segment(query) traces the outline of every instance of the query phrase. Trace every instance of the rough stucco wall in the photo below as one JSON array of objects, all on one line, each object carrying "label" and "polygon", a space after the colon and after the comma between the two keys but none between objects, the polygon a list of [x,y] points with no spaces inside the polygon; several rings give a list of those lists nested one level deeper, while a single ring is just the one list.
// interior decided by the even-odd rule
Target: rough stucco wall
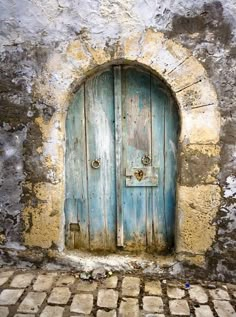
[{"label": "rough stucco wall", "polygon": [[[213,274],[231,277],[234,273],[236,258],[234,250],[236,246],[235,184],[236,153],[235,142],[236,127],[235,123],[236,115],[235,99],[236,95],[235,81],[236,77],[236,36],[235,32],[236,20],[236,4],[235,0],[213,1],[164,0],[160,2],[155,0],[110,1],[106,0],[75,1],[71,0],[28,1],[8,1],[0,0],[0,62],[0,124],[1,132],[0,151],[1,155],[0,188],[0,206],[1,210],[0,243],[7,245],[21,242],[20,229],[30,233],[34,218],[44,221],[48,217],[59,226],[59,211],[44,209],[43,205],[46,198],[37,193],[41,183],[48,183],[48,189],[58,185],[56,162],[48,162],[43,146],[43,135],[42,126],[50,126],[55,110],[54,105],[50,105],[39,99],[34,88],[34,83],[40,75],[52,52],[60,53],[69,42],[79,37],[94,43],[94,49],[104,47],[106,43],[116,43],[122,33],[131,36],[133,32],[141,32],[150,27],[163,32],[167,38],[174,39],[190,50],[204,66],[216,88],[219,100],[222,120],[220,163],[220,174],[215,159],[210,160],[211,153],[219,149],[210,149],[200,155],[197,146],[189,149],[189,159],[187,167],[181,165],[182,176],[180,182],[189,193],[196,184],[205,184],[212,181],[204,177],[203,168],[211,169],[213,179],[217,174],[222,190],[222,200],[220,209],[214,223],[217,229],[217,238],[208,254],[209,264]],[[22,227],[20,221],[23,205],[28,212],[27,219]],[[58,235],[54,232],[51,243],[46,247],[57,247]]]}]

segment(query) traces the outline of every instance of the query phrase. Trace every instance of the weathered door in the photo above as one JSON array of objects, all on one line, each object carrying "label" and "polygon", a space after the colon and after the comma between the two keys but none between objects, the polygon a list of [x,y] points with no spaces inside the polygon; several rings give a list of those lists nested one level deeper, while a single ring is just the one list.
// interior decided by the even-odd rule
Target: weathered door
[{"label": "weathered door", "polygon": [[81,86],[68,110],[66,125],[66,191],[65,204],[66,226],[66,242],[68,247],[95,250],[115,250],[118,245],[127,250],[143,250],[164,251],[173,246],[174,232],[176,169],[176,149],[178,129],[178,117],[176,108],[171,97],[162,83],[150,73],[130,66],[114,66],[90,78]]}]

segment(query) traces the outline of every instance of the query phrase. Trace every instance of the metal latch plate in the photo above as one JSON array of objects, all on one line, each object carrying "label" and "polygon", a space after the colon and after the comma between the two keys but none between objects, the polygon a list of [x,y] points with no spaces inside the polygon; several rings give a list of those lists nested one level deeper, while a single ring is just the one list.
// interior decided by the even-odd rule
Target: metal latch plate
[{"label": "metal latch plate", "polygon": [[126,186],[129,187],[143,187],[158,186],[158,167],[147,166],[145,167],[140,167],[126,168]]}]

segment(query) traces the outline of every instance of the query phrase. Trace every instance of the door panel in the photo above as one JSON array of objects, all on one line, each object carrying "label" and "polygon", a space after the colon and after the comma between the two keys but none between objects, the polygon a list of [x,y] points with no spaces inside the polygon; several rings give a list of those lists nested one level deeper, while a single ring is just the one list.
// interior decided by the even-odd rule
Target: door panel
[{"label": "door panel", "polygon": [[87,165],[86,158],[86,145],[85,132],[84,109],[84,86],[83,84],[77,93],[73,102],[69,108],[66,123],[66,155],[65,159],[66,177],[65,205],[66,235],[67,247],[74,248],[87,249],[89,245],[88,225],[89,221],[88,216],[88,208],[87,201],[88,203],[87,190],[87,180],[86,169]]},{"label": "door panel", "polygon": [[144,249],[146,246],[146,228],[147,202],[152,191],[146,187],[126,187],[125,174],[126,169],[130,170],[134,168],[144,167],[141,162],[143,156],[151,154],[151,125],[150,80],[150,74],[145,72],[140,72],[135,68],[127,66],[123,68],[122,80],[123,112],[123,156],[122,160],[124,173],[122,182],[123,186],[122,197],[122,203],[124,222],[124,241],[127,249]]},{"label": "door panel", "polygon": [[[110,69],[88,80],[85,85],[86,133],[87,137],[88,177],[88,197],[90,232],[90,249],[115,249],[116,233],[116,208],[115,165],[115,150],[114,112],[113,79],[113,71]],[[96,169],[91,167],[92,160],[100,159],[100,167]]]}]

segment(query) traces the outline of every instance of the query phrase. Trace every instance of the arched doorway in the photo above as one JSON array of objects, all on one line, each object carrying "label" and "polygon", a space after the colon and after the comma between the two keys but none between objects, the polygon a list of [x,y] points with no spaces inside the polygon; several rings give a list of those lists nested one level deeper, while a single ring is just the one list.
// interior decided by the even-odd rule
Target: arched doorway
[{"label": "arched doorway", "polygon": [[66,243],[69,248],[76,248],[90,250],[115,250],[117,246],[122,247],[126,250],[136,250],[165,251],[171,248],[174,242],[174,227],[175,219],[177,162],[176,161],[179,122],[177,108],[173,99],[164,84],[156,77],[144,69],[126,65],[110,67],[97,73],[82,84],[77,92],[73,101],[69,108],[66,123],[66,157],[65,161],[66,181],[65,206],[66,228]]}]

